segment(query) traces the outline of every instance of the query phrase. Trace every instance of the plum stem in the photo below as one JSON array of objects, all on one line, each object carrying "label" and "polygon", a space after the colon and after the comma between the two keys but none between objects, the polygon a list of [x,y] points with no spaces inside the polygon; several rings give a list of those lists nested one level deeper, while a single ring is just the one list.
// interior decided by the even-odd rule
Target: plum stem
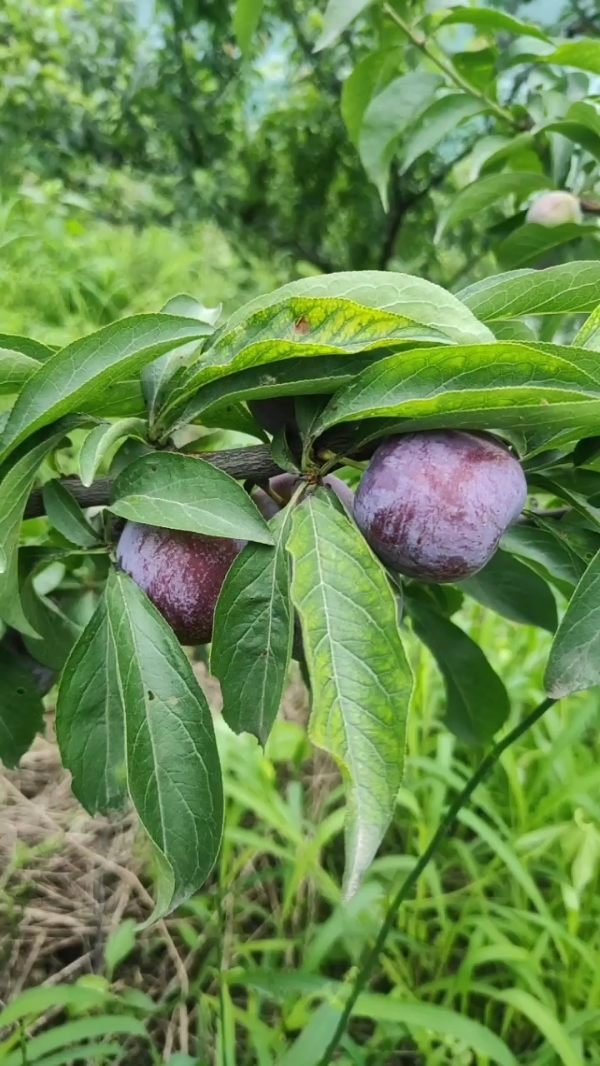
[{"label": "plum stem", "polygon": [[340,1017],[337,1027],[323,1055],[316,1066],[329,1066],[346,1030],[350,1018],[358,998],[368,981],[375,967],[386,940],[395,922],[398,911],[443,843],[455,830],[461,809],[465,806],[478,786],[490,773],[506,750],[536,723],[557,700],[548,697],[495,745],[483,759],[466,784],[450,805],[431,840],[411,871],[402,882],[391,900],[374,944],[367,953],[354,981]]}]

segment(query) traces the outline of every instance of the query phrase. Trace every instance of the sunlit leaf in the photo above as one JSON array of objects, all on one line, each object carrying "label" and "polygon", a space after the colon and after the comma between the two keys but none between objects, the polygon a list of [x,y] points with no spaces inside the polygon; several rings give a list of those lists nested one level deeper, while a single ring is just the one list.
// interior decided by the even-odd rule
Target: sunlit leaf
[{"label": "sunlit leaf", "polygon": [[118,391],[121,381],[167,351],[202,335],[206,328],[202,323],[169,315],[138,315],[119,321],[75,342],[52,355],[24,385],[12,410],[0,440],[0,459],[5,458],[19,443],[39,428],[55,421],[63,415],[81,410],[84,404],[110,388]]},{"label": "sunlit leaf", "polygon": [[83,485],[90,486],[93,482],[104,458],[116,442],[130,436],[145,441],[147,433],[147,426],[145,420],[138,418],[127,418],[113,423],[105,422],[95,427],[87,436],[82,446],[79,457],[79,467],[80,477]]},{"label": "sunlit leaf", "polygon": [[312,692],[311,740],[333,756],[342,772],[348,792],[345,891],[351,897],[371,863],[391,819],[404,767],[406,722],[412,687],[411,674],[398,629],[397,605],[383,568],[372,554],[355,524],[319,493],[303,501],[294,511],[292,532],[287,545],[293,560],[292,598],[299,615]]},{"label": "sunlit leaf", "polygon": [[321,34],[314,47],[315,52],[320,51],[334,43],[361,12],[369,6],[372,0],[329,0],[328,4],[323,17],[323,26]]},{"label": "sunlit leaf", "polygon": [[529,315],[543,315],[565,313],[580,313],[593,311],[598,304],[598,296],[600,289],[600,262],[591,260],[569,263],[541,270],[520,270],[490,277],[466,288],[457,295],[481,320],[489,322]]},{"label": "sunlit leaf", "polygon": [[403,141],[400,153],[402,172],[406,172],[417,158],[434,148],[448,135],[454,133],[457,126],[471,118],[486,111],[486,104],[464,93],[451,93],[433,102],[420,116],[414,128]]},{"label": "sunlit leaf", "polygon": [[264,4],[264,0],[236,0],[236,5],[233,23],[235,35],[241,51],[244,55],[249,52],[253,38],[260,23]]}]

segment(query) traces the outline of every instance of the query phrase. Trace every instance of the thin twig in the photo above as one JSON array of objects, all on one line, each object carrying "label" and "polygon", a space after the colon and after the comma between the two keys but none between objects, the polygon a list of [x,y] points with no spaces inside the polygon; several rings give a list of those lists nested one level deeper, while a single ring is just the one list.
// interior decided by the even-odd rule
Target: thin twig
[{"label": "thin twig", "polygon": [[384,3],[383,10],[396,24],[422,53],[453,81],[456,86],[482,102],[488,110],[515,128],[521,130],[521,126],[511,113],[497,104],[465,79],[460,74],[452,65],[438,55],[429,45],[426,38],[414,30],[398,13],[389,3]]},{"label": "thin twig", "polygon": [[348,1023],[359,996],[369,979],[377,963],[396,918],[399,909],[444,841],[454,831],[460,811],[466,804],[478,786],[494,768],[505,751],[542,717],[555,700],[548,698],[543,701],[521,722],[494,746],[475,771],[463,789],[455,798],[427,847],[413,868],[401,884],[390,903],[376,940],[364,959],[345,1004],[336,1030],[317,1066],[329,1066],[338,1047],[345,1034]]}]

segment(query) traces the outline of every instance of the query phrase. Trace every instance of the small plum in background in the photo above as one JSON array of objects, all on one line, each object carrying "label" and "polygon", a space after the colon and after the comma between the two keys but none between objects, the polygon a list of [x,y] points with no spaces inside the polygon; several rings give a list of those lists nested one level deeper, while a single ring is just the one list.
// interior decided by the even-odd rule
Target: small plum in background
[{"label": "small plum in background", "polygon": [[421,581],[438,583],[459,581],[479,571],[492,557],[504,532],[517,519],[525,504],[527,495],[526,479],[519,463],[502,444],[491,438],[472,433],[440,430],[415,433],[388,438],[375,452],[357,490],[354,508],[355,520],[375,553],[392,569]]},{"label": "small plum in background", "polygon": [[183,645],[205,644],[211,640],[216,603],[227,573],[237,556],[245,546],[246,541],[221,538],[127,522],[117,545],[117,561],[122,568],[148,596],[172,628]]},{"label": "small plum in background", "polygon": [[251,413],[260,426],[273,436],[287,425],[296,429],[295,402],[293,397],[281,397],[272,399],[261,399],[248,402],[248,407]]},{"label": "small plum in background", "polygon": [[562,191],[552,191],[541,194],[531,205],[526,216],[526,222],[540,225],[551,228],[568,223],[581,223],[583,218],[579,199],[570,193]]},{"label": "small plum in background", "polygon": [[[297,475],[289,473],[283,473],[270,479],[269,486],[285,504],[289,503],[292,496],[302,479]],[[333,474],[327,474],[322,479],[322,484],[330,488],[348,511],[352,514],[354,505],[354,492],[347,484]]]}]

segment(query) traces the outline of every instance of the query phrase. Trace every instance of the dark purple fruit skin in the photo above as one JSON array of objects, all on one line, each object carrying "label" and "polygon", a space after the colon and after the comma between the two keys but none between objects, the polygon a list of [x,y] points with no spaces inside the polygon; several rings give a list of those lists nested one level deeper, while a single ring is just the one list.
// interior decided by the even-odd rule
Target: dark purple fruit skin
[{"label": "dark purple fruit skin", "polygon": [[273,436],[286,425],[296,428],[295,403],[294,398],[282,397],[271,399],[261,399],[248,402],[248,406],[253,416],[260,426]]},{"label": "dark purple fruit skin", "polygon": [[117,548],[117,559],[119,564],[148,596],[172,628],[183,645],[205,644],[211,640],[215,607],[222,586],[229,569],[246,542],[239,540],[221,538],[127,522],[120,537]]},{"label": "dark purple fruit skin", "polygon": [[251,492],[251,497],[263,517],[266,521],[270,521],[281,509],[274,499],[266,492],[258,487]]},{"label": "dark purple fruit skin", "polygon": [[[287,504],[302,480],[299,476],[289,473],[283,473],[270,479],[269,484],[271,489]],[[353,514],[354,500],[355,496],[353,490],[339,478],[331,473],[322,478],[322,484],[331,489],[349,512]]]},{"label": "dark purple fruit skin", "polygon": [[477,573],[492,557],[505,530],[517,519],[525,504],[527,495],[526,479],[518,462],[504,446],[494,440],[466,432],[441,430],[416,433],[388,438],[376,451],[356,493],[354,518],[374,552],[392,569],[425,582],[441,583],[458,581]]}]

